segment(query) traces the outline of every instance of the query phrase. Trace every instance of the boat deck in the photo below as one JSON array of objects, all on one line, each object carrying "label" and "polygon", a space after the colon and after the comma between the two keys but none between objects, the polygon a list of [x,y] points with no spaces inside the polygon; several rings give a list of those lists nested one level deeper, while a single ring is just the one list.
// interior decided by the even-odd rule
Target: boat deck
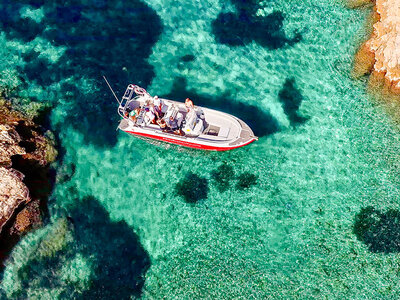
[{"label": "boat deck", "polygon": [[[195,135],[179,135],[167,130],[161,128],[156,124],[150,124],[144,125],[143,120],[139,117],[137,123],[124,117],[121,121],[118,128],[128,133],[139,136],[163,141],[193,148],[212,150],[228,150],[240,147],[249,144],[257,139],[248,125],[239,119],[226,113],[202,107],[195,107],[198,117],[203,119],[204,129]],[[166,109],[173,107],[179,111],[185,120],[187,113],[187,109],[183,103],[166,99],[162,99]],[[126,105],[130,110],[137,107],[143,107],[148,100],[147,96],[131,99]],[[121,105],[120,108],[125,109]]]}]

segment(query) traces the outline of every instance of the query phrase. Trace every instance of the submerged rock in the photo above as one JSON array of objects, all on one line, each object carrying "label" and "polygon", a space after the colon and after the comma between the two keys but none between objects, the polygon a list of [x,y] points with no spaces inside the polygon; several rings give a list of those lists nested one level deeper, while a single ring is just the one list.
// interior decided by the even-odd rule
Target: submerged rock
[{"label": "submerged rock", "polygon": [[373,0],[348,0],[347,3],[347,4],[350,8],[354,8],[369,4],[373,3],[375,1]]},{"label": "submerged rock", "polygon": [[223,192],[229,189],[231,181],[233,181],[235,176],[235,172],[232,166],[228,165],[225,163],[221,164],[216,170],[212,171],[211,176],[214,180],[217,188],[220,192]]},{"label": "submerged rock", "polygon": [[382,86],[385,91],[396,94],[400,94],[400,41],[399,37],[400,33],[400,0],[381,0],[371,1],[351,0],[348,4],[353,7],[368,3],[375,2],[374,14],[372,22],[374,23],[372,35],[360,48],[355,58],[354,73],[356,77],[371,73],[370,82],[372,86]]},{"label": "submerged rock", "polygon": [[208,194],[208,180],[195,174],[189,171],[182,180],[176,184],[175,190],[178,195],[183,197],[187,203],[197,203],[199,200],[206,199]]},{"label": "submerged rock", "polygon": [[400,210],[390,209],[384,212],[371,206],[363,208],[356,214],[353,228],[353,232],[357,237],[358,239],[366,244],[371,252],[378,252],[387,253],[400,252]]},{"label": "submerged rock", "polygon": [[257,184],[258,176],[249,172],[244,172],[238,176],[238,181],[236,185],[236,188],[240,190],[243,190],[248,188],[252,186]]},{"label": "submerged rock", "polygon": [[0,290],[0,300],[2,288],[9,299],[30,299],[34,294],[39,299],[140,299],[147,272],[151,263],[150,256],[141,244],[138,236],[125,221],[115,221],[111,219],[107,210],[94,197],[90,196],[83,199],[76,198],[74,204],[68,211],[68,216],[61,212],[50,221],[47,225],[28,236],[16,246],[5,269]]},{"label": "submerged rock", "polygon": [[0,99],[0,256],[2,257],[18,239],[19,235],[27,231],[36,225],[41,224],[41,216],[40,207],[42,202],[45,201],[51,189],[51,184],[49,178],[49,163],[55,160],[57,153],[51,140],[43,135],[41,128],[34,123],[31,117],[27,117],[23,114],[11,108],[10,104],[4,100]]}]

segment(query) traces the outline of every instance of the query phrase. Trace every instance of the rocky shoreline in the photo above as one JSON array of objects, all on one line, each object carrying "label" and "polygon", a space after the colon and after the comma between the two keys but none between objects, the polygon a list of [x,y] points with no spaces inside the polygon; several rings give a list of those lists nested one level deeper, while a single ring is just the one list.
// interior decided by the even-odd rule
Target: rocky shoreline
[{"label": "rocky shoreline", "polygon": [[54,141],[50,138],[50,134],[34,123],[33,118],[13,109],[8,101],[0,98],[0,262],[4,259],[14,244],[18,241],[20,236],[28,231],[41,225],[43,211],[45,211],[47,198],[51,190],[51,185],[49,164],[54,161],[57,155],[54,145]]},{"label": "rocky shoreline", "polygon": [[353,8],[369,4],[374,4],[373,13],[371,19],[373,26],[373,30],[369,39],[361,45],[355,57],[353,73],[356,78],[370,73],[370,87],[374,88],[378,88],[386,94],[393,95],[400,95],[400,0],[349,0],[348,5]]}]

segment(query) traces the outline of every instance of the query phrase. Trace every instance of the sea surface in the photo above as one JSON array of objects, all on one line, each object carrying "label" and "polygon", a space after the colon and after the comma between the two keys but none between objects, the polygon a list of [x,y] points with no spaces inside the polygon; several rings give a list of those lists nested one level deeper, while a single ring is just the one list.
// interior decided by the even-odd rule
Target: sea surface
[{"label": "sea surface", "polygon": [[[65,1],[23,0],[1,0],[0,5],[0,86],[11,94],[27,100],[16,103],[34,109],[36,102],[46,106],[49,116],[45,124],[57,136],[60,160],[53,166],[56,172],[54,190],[49,199],[49,216],[44,227],[26,235],[13,250],[0,277],[0,299],[292,299],[393,299],[399,296],[400,234],[400,133],[393,106],[374,99],[367,93],[367,79],[354,80],[351,76],[353,56],[368,32],[365,26],[371,9],[348,9],[343,2],[332,0],[229,0],[181,0],[69,0]],[[244,148],[219,153],[190,150],[163,144],[152,144],[116,131],[118,120],[115,101],[102,80],[102,75],[106,76],[120,97],[129,83],[141,85],[152,94],[183,101],[188,96],[196,103],[234,114],[252,127],[259,140]]]}]

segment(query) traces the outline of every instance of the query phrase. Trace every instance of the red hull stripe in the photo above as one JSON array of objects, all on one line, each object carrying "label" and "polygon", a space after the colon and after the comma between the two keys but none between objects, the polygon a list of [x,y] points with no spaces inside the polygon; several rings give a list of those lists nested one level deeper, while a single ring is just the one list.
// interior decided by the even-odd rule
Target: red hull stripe
[{"label": "red hull stripe", "polygon": [[162,137],[144,133],[135,132],[129,131],[125,131],[128,133],[158,140],[170,143],[187,147],[191,148],[207,150],[222,151],[231,150],[237,148],[242,147],[251,143],[256,140],[254,139],[253,139],[246,143],[238,146],[226,147],[221,147],[213,146],[198,144],[180,140],[178,140],[166,137]]}]

